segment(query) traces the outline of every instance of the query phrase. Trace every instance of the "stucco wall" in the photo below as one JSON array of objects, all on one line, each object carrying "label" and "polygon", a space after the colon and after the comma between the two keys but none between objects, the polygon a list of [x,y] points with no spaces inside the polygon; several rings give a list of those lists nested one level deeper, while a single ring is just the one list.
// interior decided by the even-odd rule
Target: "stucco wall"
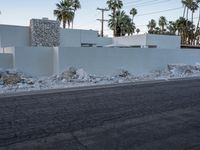
[{"label": "stucco wall", "polygon": [[14,68],[18,69],[24,72],[36,76],[34,75],[43,76],[48,76],[53,74],[54,72],[54,67],[53,63],[54,63],[53,59],[54,51],[53,53],[53,48],[35,47],[15,47],[14,51],[13,49],[14,57]]},{"label": "stucco wall", "polygon": [[30,44],[30,31],[29,27],[18,26],[4,25],[0,25],[0,47],[4,47],[19,46],[29,46]]},{"label": "stucco wall", "polygon": [[97,43],[97,32],[92,30],[78,30],[64,29],[60,29],[60,47],[81,47],[81,43],[89,43],[94,44],[92,43]]},{"label": "stucco wall", "polygon": [[112,38],[104,37],[98,37],[97,40],[97,46],[104,46],[113,44],[113,39]]},{"label": "stucco wall", "polygon": [[[26,47],[31,45],[31,34],[30,27],[17,26],[9,25],[0,25],[0,47]],[[60,36],[59,38],[61,47],[80,47],[81,45],[81,43],[90,43],[94,44],[97,43],[97,31],[89,30],[68,29],[64,29],[60,28]],[[34,44],[33,44],[34,46],[36,45]]]},{"label": "stucco wall", "polygon": [[146,35],[144,34],[142,35],[135,35],[131,36],[119,37],[114,37],[113,39],[113,43],[115,44],[119,44],[128,46],[139,45],[146,45]]},{"label": "stucco wall", "polygon": [[179,36],[162,35],[159,35],[147,34],[146,37],[147,35],[146,41],[146,45],[157,45],[157,48],[165,48],[176,49],[180,48],[181,41],[181,37]]},{"label": "stucco wall", "polygon": [[81,42],[80,31],[78,30],[72,30],[64,29],[60,29],[60,46],[63,47],[79,47],[81,46]]},{"label": "stucco wall", "polygon": [[129,46],[138,45],[144,46],[149,45],[157,46],[157,48],[175,49],[179,49],[180,47],[181,40],[180,36],[176,36],[160,35],[146,34],[142,34],[144,35],[137,35],[121,37],[117,37],[113,38],[114,43],[116,44],[120,44]]},{"label": "stucco wall", "polygon": [[5,69],[9,69],[13,68],[13,55],[11,54],[4,53],[0,53],[0,68]]},{"label": "stucco wall", "polygon": [[80,30],[81,36],[81,43],[89,43],[96,44],[97,42],[98,35],[96,34],[99,32],[92,30]]},{"label": "stucco wall", "polygon": [[110,75],[117,71],[115,70],[124,69],[129,70],[133,74],[141,74],[148,73],[154,71],[158,69],[165,69],[168,64],[187,64],[194,65],[198,62],[200,62],[200,50],[190,49],[159,49],[154,48],[150,49],[142,48],[82,48],[75,47],[53,48],[45,48],[39,47],[35,48],[31,47],[18,47],[12,48],[6,48],[6,53],[10,53],[14,55],[12,60],[12,55],[6,56],[1,53],[0,62],[1,67],[8,68],[12,67],[12,62],[14,68],[18,69],[32,75],[47,76],[61,72],[66,69],[72,66],[78,68],[82,68],[86,71],[91,74],[102,75]]},{"label": "stucco wall", "polygon": [[182,63],[194,65],[196,62],[200,62],[200,50],[191,50],[187,49],[183,50],[179,49],[149,49],[117,48],[59,48],[59,70],[60,72],[69,67],[72,66],[79,68],[84,68],[88,73],[100,75],[107,75],[112,73],[119,69],[125,69],[129,70],[132,74],[139,74],[148,73],[155,70],[160,69],[165,69],[168,64],[184,64]]}]

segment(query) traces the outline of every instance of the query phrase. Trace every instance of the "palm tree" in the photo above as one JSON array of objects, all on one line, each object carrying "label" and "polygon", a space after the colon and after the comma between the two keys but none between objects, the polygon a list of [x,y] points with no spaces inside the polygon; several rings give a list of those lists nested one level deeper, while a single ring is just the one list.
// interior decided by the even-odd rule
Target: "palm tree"
[{"label": "palm tree", "polygon": [[74,10],[72,6],[73,6],[72,3],[72,1],[70,0],[61,0],[59,4],[58,2],[56,5],[57,8],[54,11],[54,15],[56,16],[58,21],[63,22],[63,28],[66,28],[66,23],[68,23],[68,29],[70,26],[70,24],[73,19],[74,15]]},{"label": "palm tree", "polygon": [[147,26],[148,28],[148,33],[153,34],[154,30],[156,27],[156,21],[153,19],[151,19],[148,24]]},{"label": "palm tree", "polygon": [[72,22],[72,29],[74,24],[75,12],[82,7],[81,6],[81,5],[79,0],[73,0],[72,2],[72,6],[74,9],[74,16]]},{"label": "palm tree", "polygon": [[184,9],[183,13],[183,17],[185,17],[186,10],[187,8],[187,4],[186,0],[182,0],[182,2]]},{"label": "palm tree", "polygon": [[113,21],[113,16],[111,15],[110,14],[111,18],[110,20],[109,18],[108,25],[111,28],[109,29],[114,29],[112,28],[116,27],[116,31],[115,36],[125,36],[126,34],[130,35],[130,34],[134,33],[135,29],[135,25],[132,21],[130,17],[127,15],[126,15],[125,11],[117,11],[116,14],[115,18]]},{"label": "palm tree", "polygon": [[[200,5],[199,8],[199,15],[196,28],[196,33],[199,27],[200,21]],[[199,5],[200,4],[200,0],[196,0],[197,5]]]},{"label": "palm tree", "polygon": [[[111,14],[113,21],[111,22],[114,22],[116,15],[116,11],[118,10],[119,11],[123,6],[123,2],[120,0],[108,0],[107,3],[109,9],[112,10],[112,16]],[[112,28],[113,32],[113,35],[116,36],[116,27],[114,23]]]},{"label": "palm tree", "polygon": [[168,30],[170,35],[176,35],[177,27],[177,26],[176,22],[172,21],[169,21],[169,25],[168,23],[167,28]]},{"label": "palm tree", "polygon": [[137,35],[138,33],[139,35],[140,30],[138,27],[136,30]]},{"label": "palm tree", "polygon": [[192,15],[191,20],[193,24],[193,16],[195,12],[198,8],[199,7],[197,2],[192,2],[192,3],[190,7],[191,12],[192,10]]},{"label": "palm tree", "polygon": [[178,35],[181,35],[182,41],[181,39],[183,45],[184,44],[190,44],[191,42],[192,40],[193,42],[194,36],[194,26],[191,21],[189,21],[186,19],[182,17],[180,17],[176,22],[178,33]]},{"label": "palm tree", "polygon": [[186,24],[187,20],[185,18],[181,17],[176,21],[178,33],[178,35],[181,35],[181,39],[182,43],[181,41],[182,44],[187,43],[185,42],[186,40],[186,33],[185,35],[186,27],[187,22]]},{"label": "palm tree", "polygon": [[134,33],[136,28],[134,23],[133,23],[131,18],[127,15],[125,15],[122,19],[122,23],[120,24],[123,24],[124,30],[123,31],[125,32],[122,32],[122,36],[126,35],[127,33],[128,35],[128,36],[133,34]]},{"label": "palm tree", "polygon": [[194,0],[182,0],[182,4],[184,5],[184,16],[182,17],[185,17],[185,10],[186,12],[186,18],[188,21],[188,17],[189,11],[190,9],[193,4],[192,5],[193,1]]},{"label": "palm tree", "polygon": [[132,8],[130,12],[130,15],[132,15],[132,23],[136,14],[137,16],[137,9],[133,8]]},{"label": "palm tree", "polygon": [[159,25],[161,29],[161,33],[163,34],[165,29],[166,24],[167,26],[167,21],[165,17],[163,16],[161,16],[159,20]]}]

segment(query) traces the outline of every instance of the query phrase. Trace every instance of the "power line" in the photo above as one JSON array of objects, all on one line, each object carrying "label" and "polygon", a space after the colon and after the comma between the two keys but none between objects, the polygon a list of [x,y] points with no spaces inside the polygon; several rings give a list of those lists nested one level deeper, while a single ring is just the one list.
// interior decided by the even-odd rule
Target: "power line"
[{"label": "power line", "polygon": [[161,0],[152,0],[144,2],[140,3],[137,3],[131,2],[124,5],[124,6],[137,5],[141,5],[150,3],[159,1]]},{"label": "power line", "polygon": [[125,5],[130,4],[136,4],[134,3],[138,4],[136,3],[142,3],[140,2],[145,0],[137,0],[139,1],[136,1],[132,2],[134,1],[124,3]]},{"label": "power line", "polygon": [[[136,5],[133,7],[137,8],[146,6],[150,6],[163,3],[167,3],[171,1],[172,0],[163,0],[158,2],[147,4],[140,5]],[[132,6],[134,5],[130,5],[128,6],[124,6],[127,7]]]},{"label": "power line", "polygon": [[109,9],[105,8],[97,8],[97,10],[101,11],[102,15],[102,18],[100,19],[96,19],[101,22],[101,37],[105,36],[104,35],[104,22],[107,21],[109,21],[104,19],[104,15],[105,11],[109,11]]},{"label": "power line", "polygon": [[183,7],[179,7],[177,8],[167,9],[165,10],[152,12],[147,13],[138,15],[136,16],[142,16],[149,15],[156,14],[164,12],[173,11],[181,9],[183,9]]}]

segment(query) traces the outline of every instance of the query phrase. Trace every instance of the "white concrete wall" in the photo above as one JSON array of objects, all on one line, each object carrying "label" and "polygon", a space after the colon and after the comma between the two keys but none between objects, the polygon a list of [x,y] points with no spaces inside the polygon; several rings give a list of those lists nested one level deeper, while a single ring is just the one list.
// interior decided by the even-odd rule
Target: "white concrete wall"
[{"label": "white concrete wall", "polygon": [[54,53],[53,48],[35,47],[14,47],[16,48],[12,49],[11,50],[14,56],[14,68],[18,69],[26,73],[30,74],[34,76],[48,76],[53,74],[54,72],[54,58],[53,60]]},{"label": "white concrete wall", "polygon": [[93,30],[80,30],[81,36],[81,43],[88,43],[97,44],[98,32]]},{"label": "white concrete wall", "polygon": [[86,71],[91,74],[102,75],[110,75],[120,69],[125,69],[129,71],[133,74],[143,74],[151,72],[160,69],[165,69],[168,64],[187,64],[194,65],[198,62],[200,62],[200,50],[193,49],[164,49],[154,48],[150,49],[142,48],[85,48],[72,47],[64,48],[44,48],[40,47],[36,48],[32,47],[11,47],[5,49],[7,53],[13,54],[13,59],[11,54],[0,54],[0,67],[7,68],[11,68],[13,67],[31,75],[43,76],[47,76],[61,72],[66,69],[72,66],[78,68],[82,68]]},{"label": "white concrete wall", "polygon": [[54,47],[53,50],[53,74],[58,74],[59,72],[59,48],[58,47]]},{"label": "white concrete wall", "polygon": [[0,53],[0,68],[3,69],[9,69],[13,68],[13,55],[12,54],[4,53]]},{"label": "white concrete wall", "polygon": [[67,68],[73,66],[79,68],[83,68],[89,73],[99,75],[108,75],[114,72],[119,69],[125,69],[129,70],[132,74],[141,74],[148,73],[154,71],[158,69],[165,69],[168,64],[189,64],[193,65],[197,62],[200,62],[200,50],[183,50],[179,49],[175,50],[171,49],[146,49],[142,48],[137,49],[129,48],[59,48],[59,71],[61,72]]},{"label": "white concrete wall", "polygon": [[63,47],[81,47],[81,37],[80,33],[81,34],[79,30],[74,30],[64,29],[60,29],[60,46]]},{"label": "white concrete wall", "polygon": [[97,40],[97,46],[104,46],[113,44],[113,39],[112,38],[104,37],[98,37]]},{"label": "white concrete wall", "polygon": [[89,43],[93,44],[97,43],[97,31],[89,30],[84,30],[68,29],[60,29],[60,47],[81,47],[81,43]]},{"label": "white concrete wall", "polygon": [[[30,46],[30,29],[31,28],[22,26],[4,25],[0,25],[0,47],[25,47]],[[98,36],[97,35],[98,32],[93,30],[87,30],[69,29],[60,29],[60,46],[63,47],[80,47],[81,45],[81,43],[89,43],[96,44]]]},{"label": "white concrete wall", "polygon": [[162,35],[161,35],[147,34],[146,37],[147,35],[146,41],[146,45],[157,45],[157,48],[177,49],[180,48],[181,44],[181,37],[179,36]]},{"label": "white concrete wall", "polygon": [[121,37],[114,37],[113,39],[113,43],[115,44],[119,44],[128,46],[139,45],[146,45],[146,35],[144,34],[140,35],[127,36]]},{"label": "white concrete wall", "polygon": [[157,48],[175,49],[179,49],[180,48],[181,40],[180,36],[176,36],[160,35],[146,34],[142,34],[144,35],[135,35],[131,36],[117,37],[113,38],[114,44],[120,44],[129,46],[138,45],[144,46],[147,45],[153,45],[157,46]]},{"label": "white concrete wall", "polygon": [[0,47],[4,47],[19,46],[29,46],[30,44],[30,34],[29,27],[18,26],[4,25],[0,25]]}]

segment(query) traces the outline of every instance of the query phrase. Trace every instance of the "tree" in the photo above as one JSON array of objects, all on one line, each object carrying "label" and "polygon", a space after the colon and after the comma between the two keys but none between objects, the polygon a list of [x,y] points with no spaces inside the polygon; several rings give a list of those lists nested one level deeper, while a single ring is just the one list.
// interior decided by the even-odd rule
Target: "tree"
[{"label": "tree", "polygon": [[136,30],[137,35],[138,33],[139,35],[140,30],[138,27]]},{"label": "tree", "polygon": [[181,35],[182,41],[181,39],[182,44],[191,44],[191,43],[194,39],[195,38],[194,35],[194,26],[192,22],[182,17],[180,17],[176,22],[177,25],[178,35]]},{"label": "tree", "polygon": [[182,17],[185,17],[185,10],[186,12],[186,18],[188,21],[188,17],[189,11],[192,5],[193,1],[194,0],[182,0],[182,4],[184,5],[184,16]]},{"label": "tree", "polygon": [[192,2],[191,6],[190,7],[191,12],[192,10],[192,15],[191,20],[193,24],[193,19],[194,17],[193,16],[195,12],[198,8],[198,3],[196,2]]},{"label": "tree", "polygon": [[132,17],[132,23],[136,14],[137,16],[137,9],[133,8],[132,8],[130,12],[130,14]]},{"label": "tree", "polygon": [[111,19],[109,19],[108,24],[109,28],[112,29],[114,28],[112,27],[116,27],[115,37],[116,36],[125,36],[126,34],[130,35],[130,34],[134,33],[135,29],[135,25],[132,21],[130,17],[127,15],[126,15],[125,11],[117,11],[116,14],[115,18],[113,21],[113,17],[114,16],[110,15]]},{"label": "tree", "polygon": [[154,32],[155,27],[156,29],[156,21],[153,19],[151,19],[148,24],[147,26],[148,28],[148,33],[153,34]]},{"label": "tree", "polygon": [[73,4],[71,0],[61,0],[59,4],[58,2],[56,5],[57,8],[54,10],[54,14],[60,22],[63,22],[63,28],[66,28],[66,23],[68,23],[68,28],[70,27],[70,23],[71,23],[74,17],[74,11]]},{"label": "tree", "polygon": [[[113,23],[115,21],[116,13],[117,9],[119,11],[123,6],[123,2],[120,0],[108,0],[107,3],[109,9],[112,10],[112,15],[109,16],[113,16],[112,17],[113,22],[112,20]],[[116,27],[114,23],[112,28],[113,32],[113,35],[116,36]]]},{"label": "tree", "polygon": [[165,30],[165,26],[167,25],[167,21],[165,17],[163,16],[161,16],[159,20],[159,24],[161,31],[162,35],[163,34]]},{"label": "tree", "polygon": [[74,16],[72,22],[72,27],[73,29],[75,15],[76,11],[81,8],[81,5],[79,0],[72,0],[72,6],[74,10]]},{"label": "tree", "polygon": [[180,1],[182,2],[184,9],[183,13],[183,17],[185,17],[186,10],[187,8],[187,4],[185,0]]},{"label": "tree", "polygon": [[176,22],[172,21],[169,21],[169,24],[167,26],[168,31],[170,35],[176,35],[177,27],[177,26]]},{"label": "tree", "polygon": [[125,13],[125,15],[122,19],[121,25],[123,26],[122,30],[121,33],[122,31],[121,36],[125,36],[126,34],[131,35],[135,32],[135,28],[136,28],[134,23],[133,23],[131,18],[127,15]]},{"label": "tree", "polygon": [[[199,9],[199,15],[196,28],[196,33],[199,27],[200,21],[200,6]],[[200,0],[196,0],[197,5],[200,5]]]}]

